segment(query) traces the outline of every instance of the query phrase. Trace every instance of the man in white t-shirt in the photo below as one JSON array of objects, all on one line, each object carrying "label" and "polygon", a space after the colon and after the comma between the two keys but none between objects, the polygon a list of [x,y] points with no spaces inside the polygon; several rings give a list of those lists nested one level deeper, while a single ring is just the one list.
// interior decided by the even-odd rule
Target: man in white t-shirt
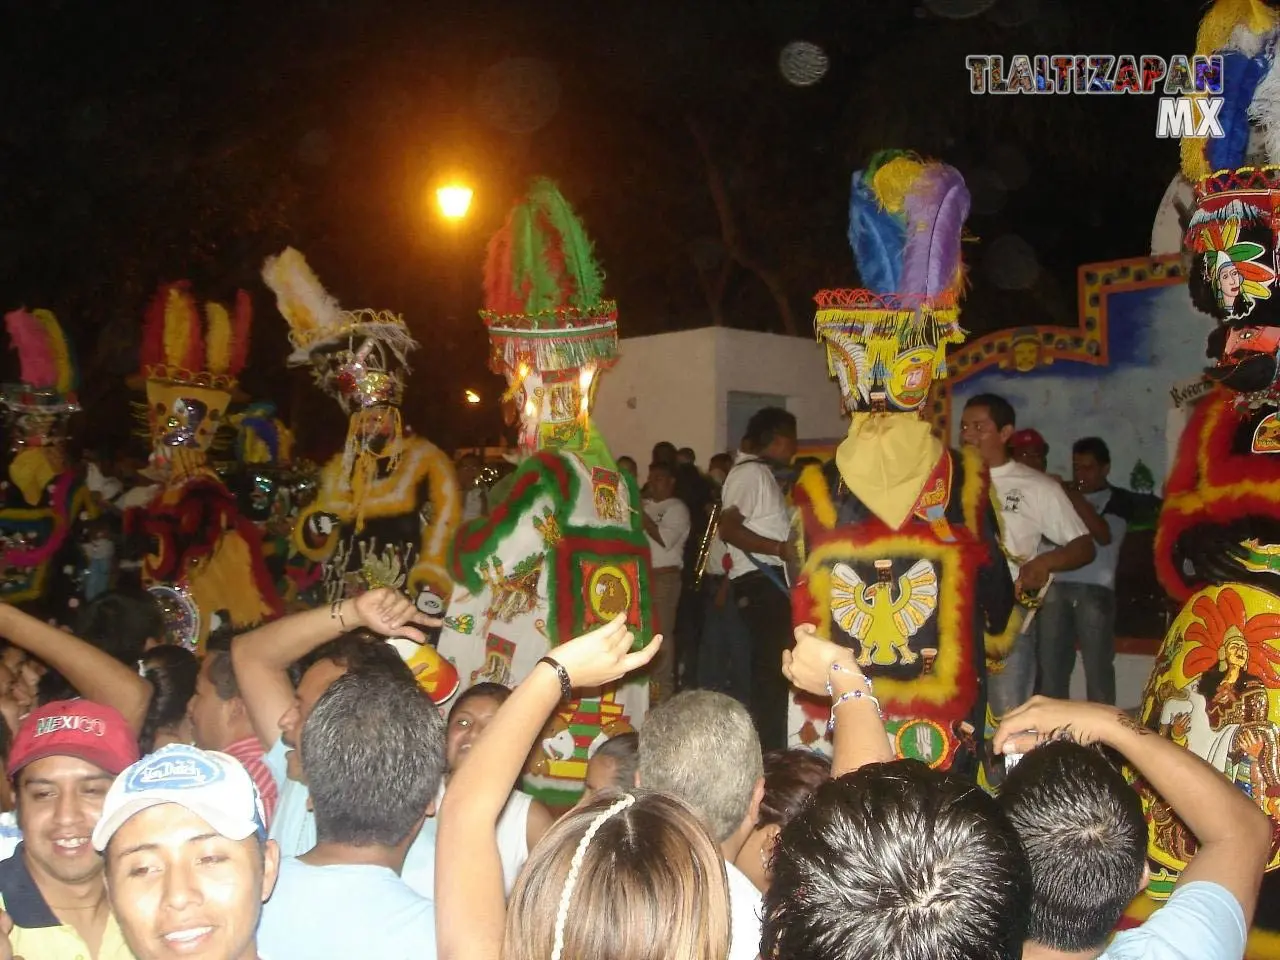
[{"label": "man in white t-shirt", "polygon": [[786,748],[789,687],[779,668],[782,652],[790,647],[792,635],[790,597],[784,563],[795,554],[790,543],[791,515],[784,495],[773,475],[773,467],[789,465],[797,450],[796,417],[782,408],[764,408],[751,417],[739,452],[722,488],[718,536],[729,548],[731,597],[751,634],[751,710],[764,750]]},{"label": "man in white t-shirt", "polygon": [[675,494],[676,481],[675,468],[666,461],[655,461],[650,467],[646,486],[647,495],[643,507],[643,522],[651,553],[651,596],[656,619],[655,631],[663,635],[664,643],[650,667],[650,701],[655,704],[674,693],[675,669],[677,646],[675,627],[682,586],[682,574],[685,545],[690,533],[691,519],[688,508]]},{"label": "man in white t-shirt", "polygon": [[[1015,412],[1006,399],[994,394],[980,394],[967,401],[961,419],[961,443],[976,448],[989,469],[995,500],[999,511],[1002,543],[1015,584],[1015,593],[1021,603],[1033,602],[1053,574],[1078,568],[1094,560],[1094,540],[1058,481],[1036,469],[1011,459],[1007,446],[1016,426]],[[997,719],[1029,699],[1035,687],[1037,655],[1034,630],[1019,633],[1000,670],[989,677],[988,700],[991,713]]]},{"label": "man in white t-shirt", "polygon": [[[1031,916],[1024,960],[1240,960],[1272,843],[1271,823],[1245,793],[1190,751],[1145,728],[1114,706],[1036,698],[1004,719],[995,737],[996,750],[1012,757],[1026,753],[1004,783],[999,801],[1018,833],[1030,862],[1033,890]],[[1140,926],[1111,937],[1127,906],[1149,879],[1146,864],[1148,833],[1140,800],[1124,777],[1094,745],[1114,749],[1195,835],[1198,845],[1167,903]]]}]

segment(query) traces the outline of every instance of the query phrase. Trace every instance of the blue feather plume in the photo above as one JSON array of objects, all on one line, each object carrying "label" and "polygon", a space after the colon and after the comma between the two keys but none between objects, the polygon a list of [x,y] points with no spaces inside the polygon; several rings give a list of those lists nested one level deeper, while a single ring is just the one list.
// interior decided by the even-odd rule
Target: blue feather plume
[{"label": "blue feather plume", "polygon": [[905,223],[883,208],[869,183],[864,180],[862,170],[853,174],[849,214],[849,240],[863,287],[877,293],[897,292],[902,272],[905,241]]},{"label": "blue feather plume", "polygon": [[1235,169],[1243,165],[1250,133],[1248,109],[1259,83],[1270,66],[1265,56],[1250,57],[1240,51],[1227,50],[1223,52],[1222,85],[1222,106],[1218,114],[1224,134],[1223,138],[1206,138],[1206,158],[1211,170]]}]

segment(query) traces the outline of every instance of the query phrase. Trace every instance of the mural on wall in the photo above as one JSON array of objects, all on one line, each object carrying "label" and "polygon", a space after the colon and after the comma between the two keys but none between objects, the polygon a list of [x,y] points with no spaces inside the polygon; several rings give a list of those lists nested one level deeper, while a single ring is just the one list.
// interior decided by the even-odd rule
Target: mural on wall
[{"label": "mural on wall", "polygon": [[1006,397],[1018,412],[1018,427],[1038,429],[1049,445],[1049,471],[1068,475],[1072,442],[1084,436],[1100,436],[1110,445],[1113,461],[1111,478],[1114,485],[1139,488],[1151,484],[1159,495],[1168,466],[1168,428],[1170,413],[1185,395],[1187,383],[1198,381],[1205,364],[1205,339],[1214,322],[1194,308],[1187,294],[1184,267],[1180,256],[1159,256],[1083,265],[1079,270],[1079,321],[1077,327],[1035,326],[998,331],[965,345],[948,356],[949,376],[933,396],[932,419],[957,444],[959,412],[968,398],[987,391]]}]

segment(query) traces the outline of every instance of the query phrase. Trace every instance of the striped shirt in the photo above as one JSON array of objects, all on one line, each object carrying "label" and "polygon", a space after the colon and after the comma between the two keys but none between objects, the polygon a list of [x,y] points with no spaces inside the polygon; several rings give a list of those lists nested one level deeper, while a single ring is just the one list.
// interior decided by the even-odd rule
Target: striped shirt
[{"label": "striped shirt", "polygon": [[263,760],[264,752],[257,737],[249,737],[229,745],[222,751],[238,760],[252,778],[260,794],[269,827],[273,818],[278,798],[278,789],[275,779]]}]

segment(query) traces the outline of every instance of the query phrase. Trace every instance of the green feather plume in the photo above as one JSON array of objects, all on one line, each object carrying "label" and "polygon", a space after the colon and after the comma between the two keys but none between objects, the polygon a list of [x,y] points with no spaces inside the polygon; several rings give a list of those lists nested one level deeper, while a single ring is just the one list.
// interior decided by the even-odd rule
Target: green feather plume
[{"label": "green feather plume", "polygon": [[531,187],[530,198],[534,205],[545,210],[552,227],[559,235],[565,268],[573,282],[572,306],[585,311],[597,305],[603,298],[604,275],[594,257],[593,245],[583,225],[570,205],[549,178],[538,178]]}]

